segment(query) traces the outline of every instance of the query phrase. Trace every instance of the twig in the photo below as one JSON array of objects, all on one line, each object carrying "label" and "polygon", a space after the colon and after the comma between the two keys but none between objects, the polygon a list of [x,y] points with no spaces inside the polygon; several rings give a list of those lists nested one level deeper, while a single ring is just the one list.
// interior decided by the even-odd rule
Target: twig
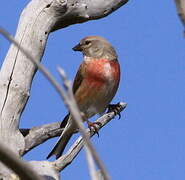
[{"label": "twig", "polygon": [[[78,154],[82,148],[84,144],[84,139],[81,137],[79,137],[67,152],[66,154],[65,154],[61,157],[53,162],[52,162],[54,166],[55,166],[57,170],[61,171],[73,161]],[[103,127],[108,123],[118,114],[126,108],[127,104],[122,102],[120,102],[120,109],[116,113],[115,115],[115,112],[110,112],[105,114],[96,121],[101,123],[101,126],[96,126],[97,130],[99,130]],[[95,135],[95,133],[91,131],[91,133],[88,128],[86,131],[86,135],[89,137],[91,137]]]},{"label": "twig", "polygon": [[40,126],[31,128],[32,129],[28,129],[24,130],[25,129],[19,130],[21,131],[25,133],[26,133],[26,130],[28,131],[28,132],[25,137],[25,149],[23,153],[21,154],[23,155],[25,154],[35,147],[43,143],[49,139],[61,135],[63,128],[60,127],[61,123],[62,122],[55,122],[57,123],[53,123]]},{"label": "twig", "polygon": [[0,161],[6,165],[9,168],[17,174],[20,178],[20,179],[25,180],[42,180],[44,179],[33,170],[32,169],[29,165],[29,164],[20,159],[17,155],[7,147],[1,142],[0,145]]},{"label": "twig", "polygon": [[98,178],[96,172],[96,168],[94,160],[91,154],[91,152],[88,147],[89,146],[85,146],[86,156],[88,164],[90,176],[91,176],[92,180],[98,180]]}]

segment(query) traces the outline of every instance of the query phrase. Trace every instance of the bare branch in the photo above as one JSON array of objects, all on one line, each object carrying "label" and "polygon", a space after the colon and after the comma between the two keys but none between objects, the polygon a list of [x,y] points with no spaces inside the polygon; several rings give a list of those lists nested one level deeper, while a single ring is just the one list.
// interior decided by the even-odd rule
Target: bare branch
[{"label": "bare branch", "polygon": [[[61,16],[55,24],[52,30],[53,31],[62,28],[66,27],[73,24],[82,23],[91,20],[99,19],[107,16],[128,2],[130,0],[105,0],[87,1],[89,0],[68,1],[64,0],[62,4],[63,8],[62,11],[61,10],[61,4],[59,7],[59,3],[54,2],[54,0],[53,1],[53,3],[52,3],[50,8],[53,9],[52,8],[56,10],[56,14]],[[63,13],[62,15],[61,15],[61,11]]]},{"label": "bare branch", "polygon": [[[63,128],[60,127],[61,122],[55,122],[57,123],[53,123],[40,126],[31,128],[32,129],[27,129],[28,132],[26,136],[25,137],[25,152],[24,150],[23,155],[25,154],[35,147],[43,143],[49,139],[61,135]],[[23,129],[22,131],[24,132]]]},{"label": "bare branch", "polygon": [[89,150],[88,146],[85,145],[86,156],[88,164],[89,169],[89,173],[91,177],[92,180],[98,180],[98,177],[97,176],[95,163],[93,157],[92,157],[90,149]]},{"label": "bare branch", "polygon": [[27,163],[22,160],[13,152],[1,142],[0,145],[0,161],[6,165],[9,168],[17,174],[20,178],[20,179],[27,180],[43,180],[43,178],[36,173]]},{"label": "bare branch", "polygon": [[[79,137],[67,152],[67,153],[62,156],[58,159],[53,162],[53,164],[56,168],[57,170],[61,171],[70,164],[72,163],[72,162],[78,154],[82,148],[84,144],[84,139],[81,137]],[[126,108],[127,104],[122,102],[120,102],[120,107],[118,111],[117,111],[115,115],[115,112],[106,113],[95,122],[101,122],[101,126],[97,126],[95,127],[99,130],[100,129],[108,123],[118,114]],[[88,128],[86,131],[87,136],[90,137],[91,137],[95,135],[95,133],[91,131],[91,133]]]}]

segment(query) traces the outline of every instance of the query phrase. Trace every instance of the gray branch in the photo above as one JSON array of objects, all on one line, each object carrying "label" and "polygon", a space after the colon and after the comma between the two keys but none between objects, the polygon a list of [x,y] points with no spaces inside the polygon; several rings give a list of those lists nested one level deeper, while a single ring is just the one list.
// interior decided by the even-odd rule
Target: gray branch
[{"label": "gray branch", "polygon": [[[40,126],[31,128],[32,129],[27,129],[27,135],[25,137],[25,152],[24,150],[23,155],[31,150],[35,147],[43,143],[47,140],[54,137],[60,136],[63,130],[63,128],[60,128],[60,126],[61,122],[55,122],[57,123],[53,123]],[[21,131],[25,132],[24,130]]]},{"label": "gray branch", "polygon": [[[9,147],[5,147],[7,146],[5,144],[1,142],[0,145],[0,158],[1,162],[14,172],[9,171],[9,173],[6,177],[6,179],[17,179],[16,175],[17,176],[18,175],[20,179],[25,180],[42,180],[44,179],[35,172],[37,171],[35,171],[31,168],[29,164],[20,159],[13,151],[9,150]],[[1,175],[0,174],[0,179],[5,179],[5,177],[1,177]],[[17,174],[14,174],[15,173]]]},{"label": "gray branch", "polygon": [[[129,0],[82,0],[63,0],[63,4],[61,3],[62,7],[63,5],[62,14],[63,12],[62,18],[58,19],[60,20],[54,24],[52,31],[69,26],[69,25],[86,22],[86,21],[91,20],[99,19],[103,17],[105,17],[119,8],[128,2]],[[50,8],[54,7],[55,11],[56,11],[56,15],[61,15],[61,9],[58,8],[60,8],[58,5],[58,1],[57,3],[53,1],[51,4]],[[59,9],[60,10],[58,12],[57,9]]]}]

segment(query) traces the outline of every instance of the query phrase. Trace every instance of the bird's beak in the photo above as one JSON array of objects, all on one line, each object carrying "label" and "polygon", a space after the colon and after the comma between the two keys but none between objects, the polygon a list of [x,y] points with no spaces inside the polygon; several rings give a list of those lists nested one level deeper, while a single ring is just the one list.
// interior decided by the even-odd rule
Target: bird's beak
[{"label": "bird's beak", "polygon": [[82,51],[82,48],[80,44],[77,44],[76,46],[72,48],[74,51]]}]

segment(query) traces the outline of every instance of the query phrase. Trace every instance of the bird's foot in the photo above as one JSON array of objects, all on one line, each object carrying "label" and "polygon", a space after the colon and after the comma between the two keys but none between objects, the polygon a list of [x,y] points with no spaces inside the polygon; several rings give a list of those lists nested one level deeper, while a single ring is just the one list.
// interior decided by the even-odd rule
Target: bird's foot
[{"label": "bird's foot", "polygon": [[93,122],[87,121],[88,127],[89,128],[91,132],[95,132],[98,136],[99,138],[99,135],[97,125],[99,126],[103,125],[99,122]]},{"label": "bird's foot", "polygon": [[119,116],[119,120],[121,117],[120,110],[121,106],[118,102],[117,104],[110,104],[108,105],[108,109],[107,113],[112,112],[114,112],[114,114]]}]

